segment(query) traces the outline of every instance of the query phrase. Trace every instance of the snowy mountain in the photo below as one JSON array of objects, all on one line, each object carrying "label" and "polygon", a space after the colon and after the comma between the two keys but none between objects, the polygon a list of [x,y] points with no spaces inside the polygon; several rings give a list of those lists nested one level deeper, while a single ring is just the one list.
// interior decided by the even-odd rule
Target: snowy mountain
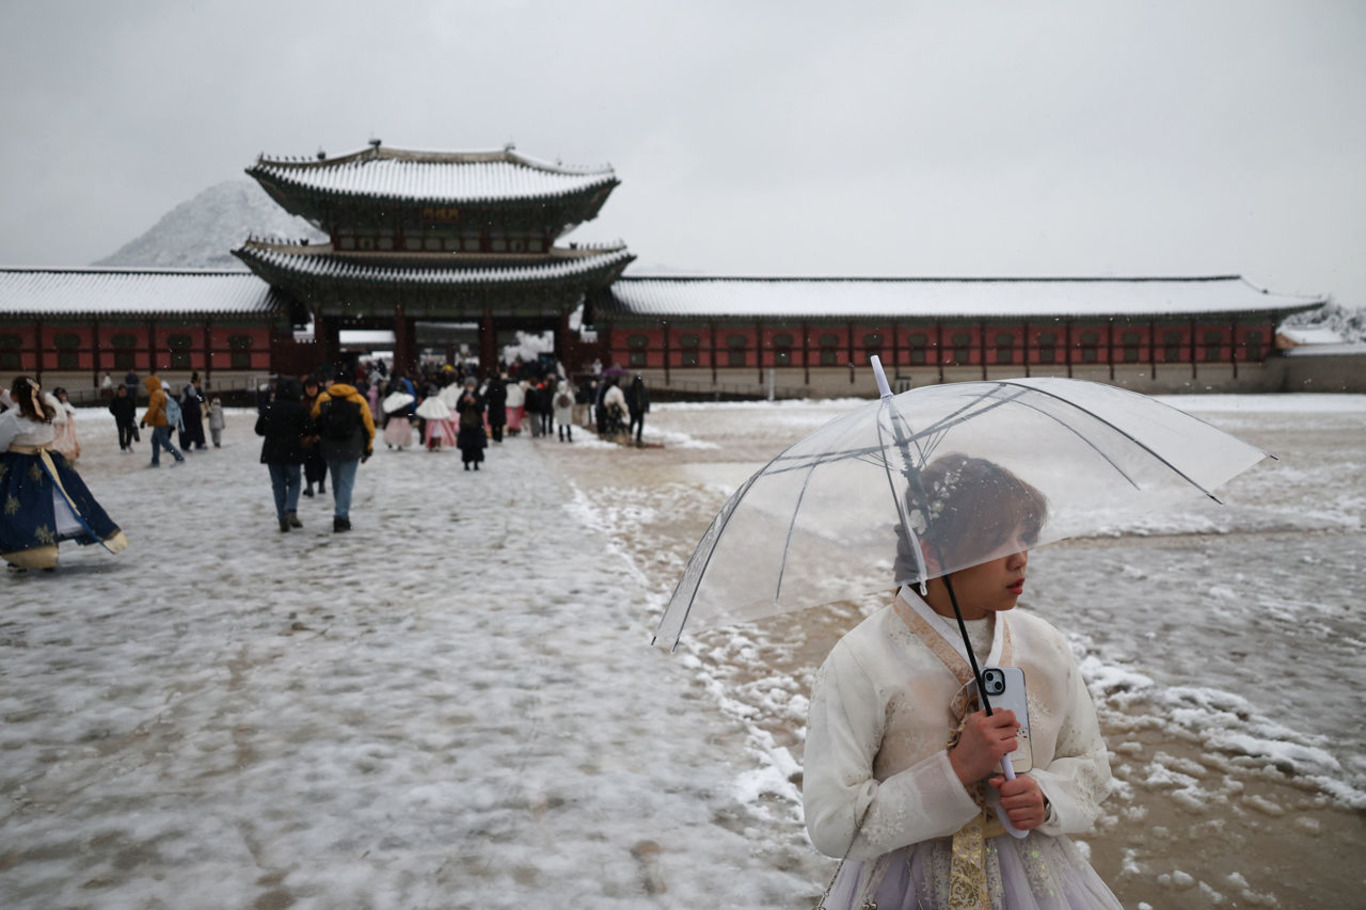
[{"label": "snowy mountain", "polygon": [[326,240],[326,236],[303,219],[290,215],[267,195],[256,182],[244,177],[212,186],[167,213],[150,229],[109,256],[94,263],[98,266],[125,267],[206,268],[245,270],[245,266],[230,253],[249,235],[308,239],[315,242]]}]

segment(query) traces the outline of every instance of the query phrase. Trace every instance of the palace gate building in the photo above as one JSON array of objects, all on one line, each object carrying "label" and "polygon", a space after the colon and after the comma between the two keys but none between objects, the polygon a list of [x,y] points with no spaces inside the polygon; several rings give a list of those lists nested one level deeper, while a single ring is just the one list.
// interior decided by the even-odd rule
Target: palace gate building
[{"label": "palace gate building", "polygon": [[[261,156],[247,171],[280,206],[321,228],[327,242],[251,236],[234,253],[251,271],[0,268],[0,381],[19,372],[39,374],[48,385],[92,388],[103,374],[157,369],[175,383],[197,370],[217,388],[256,382],[273,373],[301,374],[339,360],[344,329],[393,331],[395,368],[406,370],[461,331],[476,339],[480,364],[491,366],[516,331],[553,332],[556,355],[574,372],[595,360],[643,374],[652,386],[688,394],[863,395],[873,392],[866,363],[876,353],[901,386],[997,376],[1064,375],[1116,383],[1151,392],[1209,390],[1270,391],[1305,387],[1274,349],[1275,330],[1288,315],[1323,305],[1325,297],[1273,294],[1237,276],[1183,278],[925,279],[677,277],[622,274],[634,258],[623,244],[566,244],[565,233],[596,216],[619,181],[610,167],[580,168],[542,162],[509,148],[488,152],[419,152],[388,148],[376,141],[353,155],[290,159]],[[571,328],[571,315],[580,309],[588,334]],[[299,342],[295,332],[312,323],[313,339]]]}]

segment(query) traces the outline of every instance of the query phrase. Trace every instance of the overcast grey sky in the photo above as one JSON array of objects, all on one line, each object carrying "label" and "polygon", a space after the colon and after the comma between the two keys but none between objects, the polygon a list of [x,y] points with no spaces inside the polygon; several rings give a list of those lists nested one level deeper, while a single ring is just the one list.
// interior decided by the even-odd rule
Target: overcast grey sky
[{"label": "overcast grey sky", "polygon": [[0,265],[80,265],[107,255],[203,188],[241,175],[257,156],[350,153],[374,136],[395,147],[449,150],[497,148],[512,140],[524,154],[576,164],[612,163],[622,181],[599,217],[574,237],[625,240],[645,267],[750,275],[1173,275],[1239,273],[1275,291],[1331,293],[1348,306],[1366,306],[1366,9],[1361,0],[1200,0],[886,3],[732,2],[538,2],[250,2],[0,0]]}]

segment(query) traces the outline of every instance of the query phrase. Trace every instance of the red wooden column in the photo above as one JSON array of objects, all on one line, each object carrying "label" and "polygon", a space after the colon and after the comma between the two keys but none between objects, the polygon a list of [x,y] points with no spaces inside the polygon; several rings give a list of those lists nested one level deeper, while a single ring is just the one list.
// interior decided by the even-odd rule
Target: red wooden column
[{"label": "red wooden column", "polygon": [[1156,380],[1156,348],[1157,344],[1156,333],[1156,321],[1150,318],[1148,328],[1149,335],[1148,340],[1149,352],[1150,380]]},{"label": "red wooden column", "polygon": [[662,332],[663,356],[664,382],[667,387],[670,383],[671,337],[670,328],[670,323],[666,320],[661,320]]},{"label": "red wooden column", "polygon": [[319,348],[321,364],[329,376],[336,365],[340,352],[340,334],[339,320],[335,317],[323,315],[319,310],[314,311],[315,340]]},{"label": "red wooden column", "polygon": [[988,379],[988,351],[987,347],[988,323],[984,321],[979,324],[979,355],[981,363],[981,370],[983,382]]},{"label": "red wooden column", "polygon": [[1230,323],[1230,359],[1232,367],[1232,376],[1235,381],[1238,377],[1237,338],[1237,323],[1235,321]]},{"label": "red wooden column", "polygon": [[942,322],[936,322],[937,341],[936,346],[936,358],[938,369],[938,383],[943,384],[945,380],[943,355],[944,351],[944,331]]},{"label": "red wooden column", "polygon": [[416,372],[418,357],[416,346],[415,319],[407,316],[403,304],[396,304],[394,311],[394,331],[395,335],[394,368],[406,375],[411,376]]},{"label": "red wooden column", "polygon": [[[569,325],[569,313],[562,307],[554,330],[553,339],[554,352],[558,360],[565,366],[566,374],[570,374],[573,367],[567,362],[574,348],[571,340],[572,334]],[[484,375],[490,375],[490,371],[486,370]],[[492,369],[497,370],[496,363]]]},{"label": "red wooden column", "polygon": [[1190,320],[1189,330],[1190,332],[1190,350],[1191,372],[1192,379],[1198,378],[1197,353],[1197,323],[1194,318]]},{"label": "red wooden column", "polygon": [[758,383],[761,388],[764,386],[764,369],[763,365],[764,355],[763,332],[763,324],[762,320],[757,320],[755,324],[755,340]]},{"label": "red wooden column", "polygon": [[1073,341],[1072,324],[1071,320],[1064,320],[1064,329],[1067,373],[1068,378],[1073,378]]},{"label": "red wooden column", "polygon": [[802,345],[802,360],[804,372],[804,386],[810,386],[810,349],[809,338],[810,330],[808,322],[804,321],[801,323]]},{"label": "red wooden column", "polygon": [[1109,377],[1112,382],[1115,380],[1115,356],[1114,319],[1112,316],[1107,323],[1107,338]]},{"label": "red wooden column", "polygon": [[213,351],[211,341],[211,322],[207,319],[203,326],[203,337],[204,387],[206,390],[210,387],[212,372],[212,361]]},{"label": "red wooden column", "polygon": [[101,352],[100,339],[100,320],[96,317],[91,324],[91,340],[90,349],[92,356],[92,386],[98,389],[100,385]]},{"label": "red wooden column", "polygon": [[479,327],[479,350],[480,368],[487,376],[490,370],[496,370],[498,366],[498,358],[496,328],[491,310],[486,307],[480,320]]},{"label": "red wooden column", "polygon": [[41,386],[42,380],[43,358],[42,320],[35,320],[34,325],[34,351],[35,355],[34,366],[34,378]]},{"label": "red wooden column", "polygon": [[709,323],[710,355],[712,379],[713,386],[715,386],[718,380],[717,361],[716,328],[716,321],[712,319]]}]

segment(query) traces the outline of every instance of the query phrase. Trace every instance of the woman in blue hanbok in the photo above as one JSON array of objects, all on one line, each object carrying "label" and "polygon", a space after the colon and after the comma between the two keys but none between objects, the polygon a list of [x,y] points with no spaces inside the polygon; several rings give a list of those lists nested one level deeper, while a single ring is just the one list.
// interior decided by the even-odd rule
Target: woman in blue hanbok
[{"label": "woman in blue hanbok", "polygon": [[81,544],[100,544],[113,553],[127,547],[127,540],[90,493],[84,482],[61,453],[53,448],[55,433],[53,421],[61,406],[52,396],[42,393],[39,384],[29,377],[18,377],[9,389],[13,406],[0,414],[0,557],[13,569],[52,569],[56,566],[59,540],[74,540]]}]

